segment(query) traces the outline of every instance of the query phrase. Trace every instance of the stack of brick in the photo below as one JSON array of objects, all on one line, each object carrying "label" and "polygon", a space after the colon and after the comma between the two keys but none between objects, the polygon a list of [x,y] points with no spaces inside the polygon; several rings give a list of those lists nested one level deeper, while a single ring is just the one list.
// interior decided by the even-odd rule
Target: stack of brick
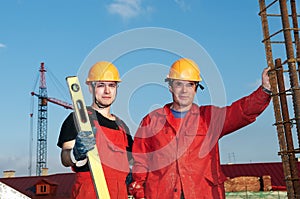
[{"label": "stack of brick", "polygon": [[239,176],[241,177],[230,178],[232,179],[227,179],[224,184],[226,193],[227,192],[233,192],[248,191],[252,191],[256,192],[261,190],[261,186],[260,179],[259,177],[249,176]]},{"label": "stack of brick", "polygon": [[227,192],[231,192],[250,191],[256,192],[259,191],[272,191],[271,176],[266,176],[266,175],[261,177],[253,176],[243,176],[232,178],[228,178],[224,184],[226,193]]},{"label": "stack of brick", "polygon": [[272,176],[263,176],[261,177],[263,184],[263,191],[271,191],[272,190],[271,177]]}]

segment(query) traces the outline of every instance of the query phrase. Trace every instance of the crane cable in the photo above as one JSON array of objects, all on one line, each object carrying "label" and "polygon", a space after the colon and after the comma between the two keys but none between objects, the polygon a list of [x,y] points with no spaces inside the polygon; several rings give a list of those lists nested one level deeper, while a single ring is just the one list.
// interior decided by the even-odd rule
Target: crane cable
[{"label": "crane cable", "polygon": [[[33,175],[32,174],[32,165],[33,149],[33,136],[34,132],[33,127],[33,120],[34,104],[34,96],[32,96],[30,102],[30,115],[29,113],[30,118],[30,122],[29,143],[29,160],[28,164],[29,164],[28,168],[29,176]],[[34,91],[36,89],[38,80],[39,79],[39,75],[37,74],[35,78],[34,86],[33,87],[32,91]]]},{"label": "crane cable", "polygon": [[68,93],[69,92],[65,92],[68,90],[67,85],[63,86],[63,85],[56,77],[48,67],[47,71],[49,75],[48,76],[54,84],[55,88],[56,86],[56,92],[57,90],[62,97],[63,97],[64,101],[69,101],[70,99]]}]

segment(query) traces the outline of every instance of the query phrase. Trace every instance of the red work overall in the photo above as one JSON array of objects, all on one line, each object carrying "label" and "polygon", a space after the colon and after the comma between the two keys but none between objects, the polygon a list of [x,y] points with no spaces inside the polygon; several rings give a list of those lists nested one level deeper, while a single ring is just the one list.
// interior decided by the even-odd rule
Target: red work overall
[{"label": "red work overall", "polygon": [[[96,136],[96,144],[100,157],[111,199],[128,199],[127,190],[125,181],[129,171],[129,164],[128,162],[126,148],[128,144],[126,134],[123,129],[116,130],[104,127],[99,125],[95,119],[94,124],[97,129]],[[91,172],[77,172],[76,175],[76,181],[72,191],[72,198],[81,199],[91,199],[96,198],[94,187],[90,173]]]},{"label": "red work overall", "polygon": [[182,190],[186,199],[221,199],[225,198],[224,182],[226,178],[221,169],[219,151],[218,140],[222,137],[239,129],[255,121],[258,115],[266,108],[270,101],[270,96],[263,91],[261,87],[250,95],[238,100],[229,106],[221,108],[214,106],[198,106],[194,103],[185,117],[181,119],[181,125],[178,129],[178,121],[173,115],[170,109],[171,103],[148,114],[143,120],[140,125],[135,136],[133,147],[134,165],[132,169],[133,175],[134,183],[138,185],[133,192],[140,194],[136,198],[159,199],[180,199]]}]

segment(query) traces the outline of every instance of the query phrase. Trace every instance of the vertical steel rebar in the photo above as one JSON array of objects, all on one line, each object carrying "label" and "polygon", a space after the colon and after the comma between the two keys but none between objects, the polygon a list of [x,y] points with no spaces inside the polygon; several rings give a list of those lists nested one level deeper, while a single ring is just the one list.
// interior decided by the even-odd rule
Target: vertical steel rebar
[{"label": "vertical steel rebar", "polygon": [[[269,27],[268,23],[267,14],[267,8],[264,0],[259,0],[260,10],[259,14],[261,17],[262,27],[264,40],[263,41],[265,48],[267,63],[267,65],[272,69],[269,75],[270,79],[272,93],[272,97],[274,113],[279,144],[280,152],[279,154],[281,155],[283,170],[286,182],[288,198],[294,198],[295,194],[292,179],[291,181],[290,161],[288,156],[286,152],[287,149],[283,123],[282,122],[282,117],[280,107],[279,98],[277,94],[278,93],[274,62],[273,63],[272,47],[270,39]],[[271,4],[274,4],[275,0],[274,2]]]},{"label": "vertical steel rebar", "polygon": [[[294,54],[293,42],[291,33],[291,29],[289,23],[289,16],[287,7],[286,0],[279,0],[280,4],[281,16],[283,29],[284,31],[285,46],[288,64],[289,71],[289,75],[292,92],[292,96],[293,104],[295,119],[297,134],[300,135],[300,98],[299,81],[296,66],[296,60]],[[300,142],[300,138],[298,135],[298,145]],[[299,189],[299,196],[300,194],[300,187]]]},{"label": "vertical steel rebar", "polygon": [[290,164],[291,178],[290,180],[292,181],[295,194],[295,197],[292,198],[298,198],[300,197],[299,192],[298,193],[300,187],[299,185],[298,172],[297,163],[295,155],[293,140],[292,131],[292,121],[290,120],[288,106],[285,87],[283,72],[283,68],[282,66],[281,59],[276,59],[275,62],[276,72],[277,76],[279,93],[280,99],[281,108],[282,112],[283,122],[285,133],[287,148],[286,154],[288,155]]},{"label": "vertical steel rebar", "polygon": [[[295,61],[297,61],[298,74],[300,78],[300,73],[299,69],[300,63],[300,47],[299,34],[299,30],[297,16],[296,6],[296,2],[295,0],[291,0],[291,5],[292,21],[293,27],[294,39],[296,51],[296,57],[299,58]],[[298,133],[298,141],[300,136]],[[300,147],[299,145],[298,147]]]}]

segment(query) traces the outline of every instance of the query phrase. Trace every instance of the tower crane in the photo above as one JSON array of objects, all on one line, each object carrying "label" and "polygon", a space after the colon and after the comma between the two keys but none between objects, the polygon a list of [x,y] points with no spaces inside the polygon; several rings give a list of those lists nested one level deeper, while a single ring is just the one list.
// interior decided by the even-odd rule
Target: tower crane
[{"label": "tower crane", "polygon": [[[38,105],[37,138],[37,147],[36,168],[36,176],[40,176],[42,172],[42,168],[47,168],[47,114],[48,102],[54,103],[67,109],[73,109],[73,105],[63,101],[53,98],[47,96],[47,91],[45,75],[46,70],[45,69],[43,61],[40,66],[40,78],[39,93],[37,94],[31,91],[31,95],[34,96],[38,97]],[[29,168],[31,169],[31,165]]]}]

